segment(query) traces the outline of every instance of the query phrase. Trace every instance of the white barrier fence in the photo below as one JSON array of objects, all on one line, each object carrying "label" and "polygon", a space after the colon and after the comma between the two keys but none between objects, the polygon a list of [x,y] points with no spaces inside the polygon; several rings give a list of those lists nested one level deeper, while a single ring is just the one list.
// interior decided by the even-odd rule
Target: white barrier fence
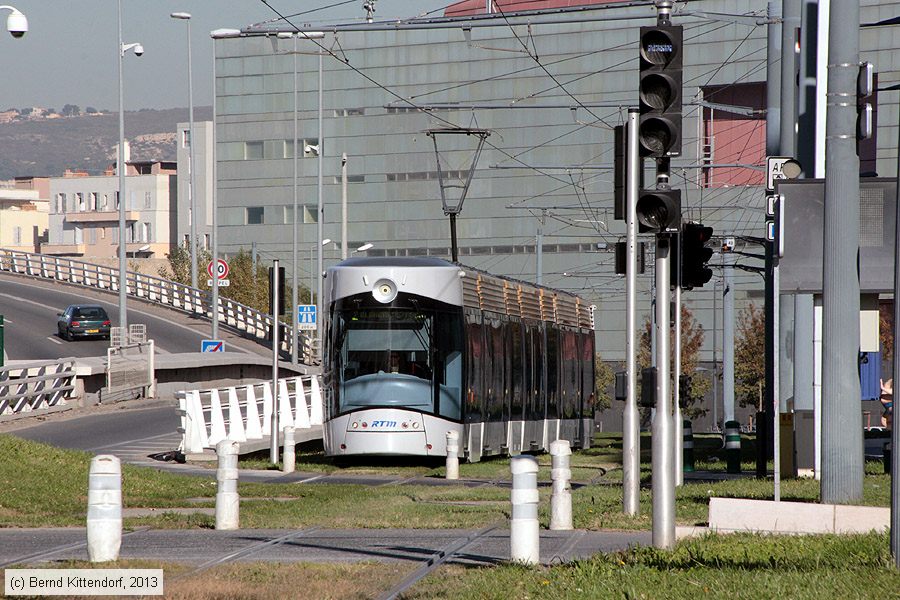
[{"label": "white barrier fence", "polygon": [[[262,441],[270,438],[273,397],[270,380],[260,383],[205,390],[192,390],[178,392],[179,409],[182,439],[180,450],[186,454],[200,454],[206,449],[214,449],[218,443],[226,439],[238,442]],[[319,381],[315,376],[307,377],[297,376],[278,380],[277,405],[279,427],[293,426],[296,430],[309,429],[323,424],[323,404]]]},{"label": "white barrier fence", "polygon": [[23,363],[0,368],[0,416],[25,413],[64,406],[67,400],[71,398],[76,388],[75,358]]},{"label": "white barrier fence", "polygon": [[[0,271],[63,282],[108,291],[119,291],[119,269],[60,257],[9,250],[0,248]],[[162,278],[129,271],[126,275],[128,295],[149,302],[156,303],[211,319],[213,315],[211,292],[198,289]],[[219,322],[236,330],[257,341],[266,341],[271,337],[272,319],[270,315],[224,297],[220,293],[216,315]],[[308,364],[312,364],[316,356],[314,340],[310,333],[300,331],[298,353]],[[281,323],[280,349],[290,354],[293,337],[290,332],[290,324]]]}]

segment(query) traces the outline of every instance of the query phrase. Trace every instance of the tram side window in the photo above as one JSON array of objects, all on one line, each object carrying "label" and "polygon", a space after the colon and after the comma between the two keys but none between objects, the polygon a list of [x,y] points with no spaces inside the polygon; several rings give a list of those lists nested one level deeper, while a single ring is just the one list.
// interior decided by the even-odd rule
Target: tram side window
[{"label": "tram side window", "polygon": [[558,337],[559,331],[551,326],[546,326],[546,374],[546,418],[555,419],[560,417],[558,388],[559,382],[559,344]]},{"label": "tram side window", "polygon": [[568,419],[576,418],[576,408],[580,394],[580,382],[577,377],[577,360],[579,356],[576,340],[576,332],[566,329],[562,334],[562,417]]},{"label": "tram side window", "polygon": [[503,334],[500,319],[494,319],[485,324],[486,344],[489,349],[489,353],[486,362],[487,373],[489,378],[487,398],[486,415],[490,421],[499,421],[503,419],[504,371],[504,353]]},{"label": "tram side window", "polygon": [[467,373],[468,381],[465,407],[466,421],[480,421],[483,414],[483,400],[485,395],[484,380],[485,351],[483,329],[478,315],[466,314],[466,324],[468,347],[467,356],[468,364]]},{"label": "tram side window", "polygon": [[510,406],[510,420],[520,420],[524,417],[523,392],[525,376],[523,361],[523,356],[522,323],[515,321],[510,321],[508,324],[510,339]]},{"label": "tram side window", "polygon": [[582,374],[582,416],[587,417],[593,416],[594,412],[595,399],[594,395],[595,379],[595,345],[594,332],[589,330],[581,333],[582,343],[582,358],[581,362]]},{"label": "tram side window", "polygon": [[544,370],[545,359],[544,330],[542,325],[539,323],[531,327],[532,361],[532,377],[534,388],[531,395],[531,408],[532,412],[530,418],[535,419],[544,419],[546,410],[546,399],[545,368]]},{"label": "tram side window", "polygon": [[441,318],[435,320],[436,331],[434,336],[435,358],[435,370],[438,398],[438,414],[454,420],[460,420],[462,412],[461,399],[463,368],[463,351],[461,316],[455,313],[441,314]]}]

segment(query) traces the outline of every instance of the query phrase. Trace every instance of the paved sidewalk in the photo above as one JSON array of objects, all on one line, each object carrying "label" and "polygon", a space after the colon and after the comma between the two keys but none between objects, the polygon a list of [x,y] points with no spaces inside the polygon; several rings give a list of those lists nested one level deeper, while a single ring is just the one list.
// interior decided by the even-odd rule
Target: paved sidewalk
[{"label": "paved sidewalk", "polygon": [[[268,561],[332,563],[366,561],[389,562],[425,561],[452,546],[459,540],[475,534],[476,530],[450,530],[394,529],[360,530],[310,528],[222,531],[202,529],[190,530],[137,530],[123,534],[120,559],[138,559],[198,565],[235,560],[246,562]],[[0,529],[0,568],[15,565],[45,566],[59,560],[88,560],[85,528],[48,528],[44,529]],[[651,543],[650,532],[630,531],[542,531],[540,535],[541,563],[552,564],[588,557],[599,552],[611,552]],[[509,559],[509,530],[501,527],[480,537],[449,561],[457,564],[492,565]]]}]

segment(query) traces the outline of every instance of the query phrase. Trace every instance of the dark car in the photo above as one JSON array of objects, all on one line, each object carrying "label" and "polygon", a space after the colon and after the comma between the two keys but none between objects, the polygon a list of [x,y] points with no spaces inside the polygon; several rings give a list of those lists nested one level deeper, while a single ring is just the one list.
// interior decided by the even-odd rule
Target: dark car
[{"label": "dark car", "polygon": [[103,307],[95,305],[71,305],[58,315],[57,327],[59,336],[67,340],[71,340],[75,337],[86,337],[95,336],[109,339],[111,322],[108,315]]}]

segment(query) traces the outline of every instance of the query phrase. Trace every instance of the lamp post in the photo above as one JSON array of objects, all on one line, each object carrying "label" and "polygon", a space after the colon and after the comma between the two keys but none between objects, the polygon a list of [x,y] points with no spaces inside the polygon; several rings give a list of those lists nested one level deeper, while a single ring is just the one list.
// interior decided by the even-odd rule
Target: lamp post
[{"label": "lamp post", "polygon": [[22,38],[28,30],[28,21],[24,14],[14,7],[9,5],[0,5],[0,9],[9,10],[10,14],[7,19],[7,29],[14,38]]},{"label": "lamp post", "polygon": [[195,181],[195,153],[194,110],[192,84],[192,57],[191,34],[191,14],[186,12],[175,12],[170,14],[170,18],[187,21],[187,61],[189,110],[189,227],[190,231],[189,246],[191,266],[191,288],[198,289],[198,283],[196,217],[197,217],[195,193],[196,188]]},{"label": "lamp post", "polygon": [[126,52],[131,49],[138,58],[143,55],[144,49],[140,43],[133,43],[125,44],[122,40],[122,1],[118,0],[118,72],[119,94],[118,98],[119,120],[119,143],[117,165],[119,184],[118,188],[119,218],[118,230],[119,238],[119,325],[126,340],[128,328],[126,300],[127,294],[127,267],[126,256],[127,252],[126,233],[126,208],[125,163],[124,104],[123,59]]}]

